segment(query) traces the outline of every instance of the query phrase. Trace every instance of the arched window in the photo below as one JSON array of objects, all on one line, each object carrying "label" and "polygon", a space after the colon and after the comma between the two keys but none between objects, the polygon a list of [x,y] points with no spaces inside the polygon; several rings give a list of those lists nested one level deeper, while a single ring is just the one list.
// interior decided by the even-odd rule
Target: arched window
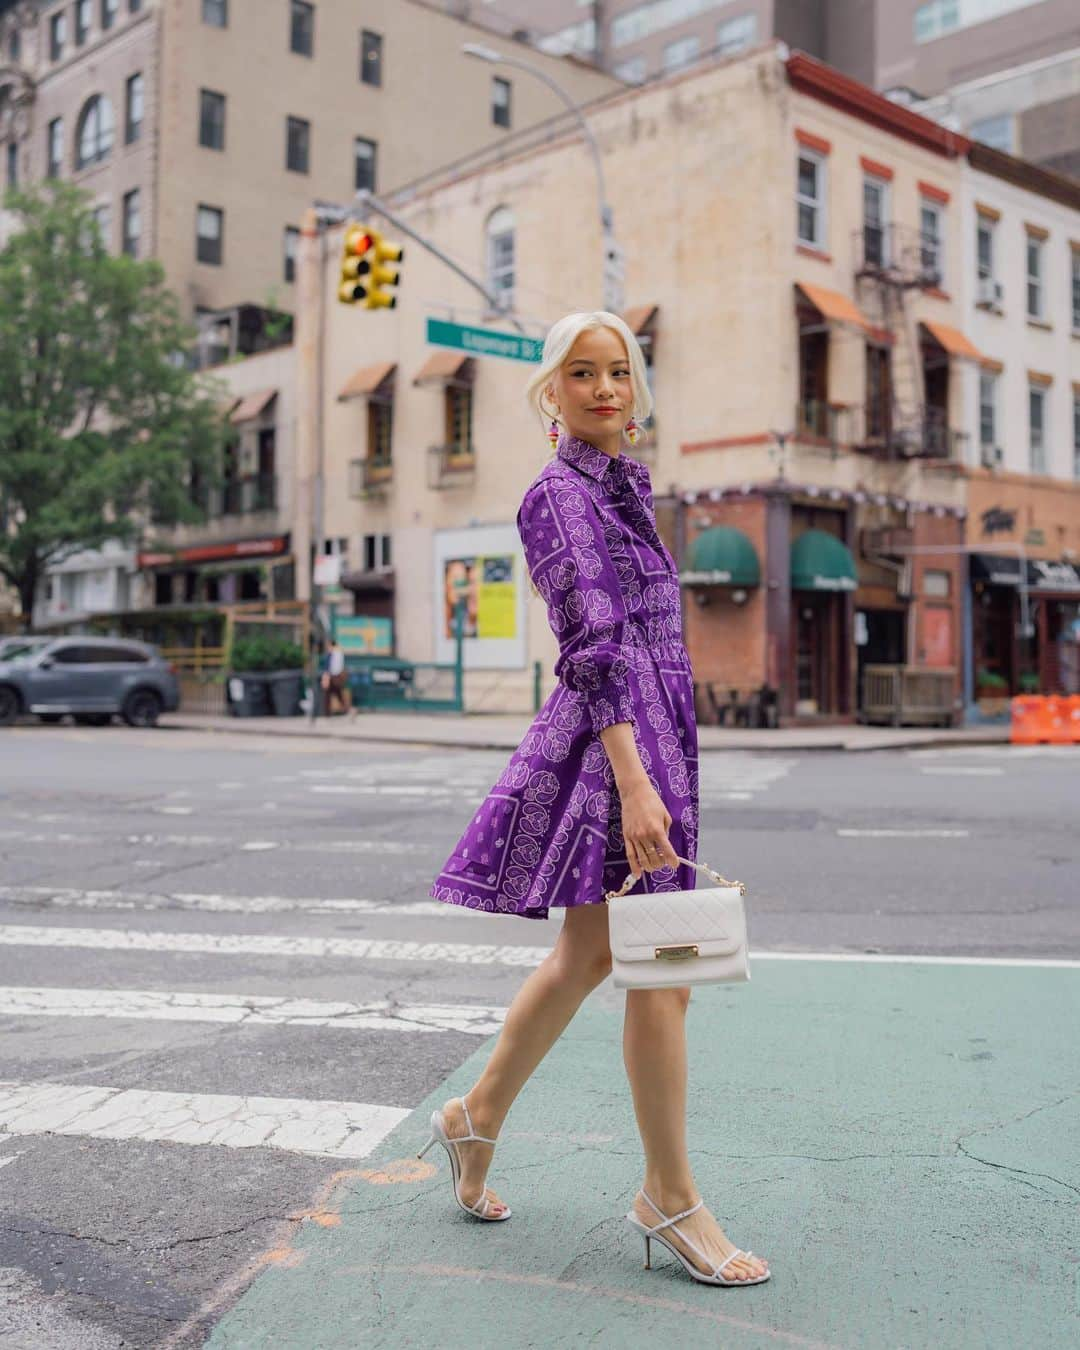
[{"label": "arched window", "polygon": [[515,229],[513,213],[507,208],[501,207],[493,212],[488,220],[486,230],[486,269],[488,289],[496,295],[505,308],[513,309]]},{"label": "arched window", "polygon": [[112,150],[114,138],[114,114],[109,100],[101,95],[94,95],[84,106],[79,118],[76,142],[77,148],[76,169],[82,169],[105,159]]}]

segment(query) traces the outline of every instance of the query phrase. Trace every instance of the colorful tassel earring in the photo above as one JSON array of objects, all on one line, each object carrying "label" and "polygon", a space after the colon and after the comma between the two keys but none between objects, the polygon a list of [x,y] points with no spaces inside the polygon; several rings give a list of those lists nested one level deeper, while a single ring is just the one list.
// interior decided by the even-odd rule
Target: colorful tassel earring
[{"label": "colorful tassel earring", "polygon": [[551,422],[548,433],[548,437],[552,450],[556,448],[560,432],[559,425],[554,419]]},{"label": "colorful tassel earring", "polygon": [[633,416],[624,428],[628,439],[631,444],[636,444],[640,435],[640,429]]}]

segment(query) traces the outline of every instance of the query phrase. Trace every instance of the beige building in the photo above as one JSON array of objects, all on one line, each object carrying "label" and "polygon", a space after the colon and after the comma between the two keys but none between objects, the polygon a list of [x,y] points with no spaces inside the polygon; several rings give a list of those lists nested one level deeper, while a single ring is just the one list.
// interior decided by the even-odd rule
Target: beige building
[{"label": "beige building", "polygon": [[[651,443],[639,452],[650,462],[660,526],[684,572],[684,613],[703,717],[768,685],[787,716],[852,718],[863,702],[864,664],[901,663],[927,671],[947,709],[961,698],[963,560],[953,553],[929,559],[919,548],[962,546],[972,428],[966,426],[963,370],[980,356],[965,334],[958,286],[964,255],[957,205],[965,141],[810,59],[771,47],[611,98],[593,112],[620,243],[627,253],[627,317],[646,341],[658,407]],[[542,661],[547,684],[555,652],[544,614],[524,582],[514,522],[521,494],[550,451],[522,402],[527,363],[450,350],[426,341],[428,318],[481,323],[471,291],[424,251],[411,249],[394,313],[364,314],[335,303],[340,232],[333,231],[330,263],[318,274],[316,236],[304,241],[311,296],[298,315],[299,502],[313,501],[320,447],[303,439],[321,420],[325,536],[346,541],[351,610],[392,622],[396,652],[415,660],[449,660],[448,604],[457,586],[475,593],[465,655],[471,707],[530,707],[533,661]],[[518,311],[549,322],[568,310],[599,306],[601,286],[592,165],[581,141],[570,137],[506,162],[422,183],[401,206],[410,223],[483,275],[492,220],[512,236],[513,289]],[[326,323],[321,391],[313,344],[319,323]],[[297,542],[301,594],[310,577]]]}]

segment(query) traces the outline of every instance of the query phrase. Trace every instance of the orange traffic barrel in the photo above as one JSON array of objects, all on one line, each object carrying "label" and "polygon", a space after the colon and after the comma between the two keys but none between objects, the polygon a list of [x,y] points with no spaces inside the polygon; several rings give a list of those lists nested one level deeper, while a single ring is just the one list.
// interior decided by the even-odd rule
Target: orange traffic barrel
[{"label": "orange traffic barrel", "polygon": [[1057,745],[1071,744],[1071,736],[1066,699],[1056,696],[1048,696],[1045,700],[1044,724],[1046,728],[1049,743]]},{"label": "orange traffic barrel", "polygon": [[1020,695],[1012,698],[1010,702],[1011,717],[1010,734],[1010,742],[1016,744],[1036,744],[1050,740],[1050,730],[1046,715],[1046,698],[1038,695]]},{"label": "orange traffic barrel", "polygon": [[1060,700],[1063,705],[1067,742],[1076,745],[1080,745],[1080,694],[1073,694]]}]

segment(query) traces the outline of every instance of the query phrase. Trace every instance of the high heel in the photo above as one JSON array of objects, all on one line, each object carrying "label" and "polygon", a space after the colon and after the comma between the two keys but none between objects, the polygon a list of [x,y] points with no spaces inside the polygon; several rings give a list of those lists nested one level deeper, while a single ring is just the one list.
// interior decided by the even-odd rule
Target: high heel
[{"label": "high heel", "polygon": [[[730,1286],[755,1284],[767,1281],[772,1275],[767,1269],[764,1275],[742,1279],[726,1279],[720,1272],[737,1257],[750,1257],[752,1252],[736,1249],[718,1265],[713,1265],[711,1258],[686,1235],[674,1226],[677,1222],[690,1216],[704,1205],[703,1198],[688,1209],[672,1217],[667,1217],[642,1189],[640,1193],[655,1212],[660,1216],[661,1222],[651,1227],[642,1223],[633,1210],[625,1216],[632,1227],[643,1235],[645,1243],[645,1269],[652,1269],[650,1244],[652,1240],[658,1241],[675,1255],[689,1274],[697,1281],[708,1284]],[[706,1273],[689,1260],[684,1253],[659,1231],[670,1226],[690,1248],[708,1265],[712,1267],[711,1273]]]},{"label": "high heel", "polygon": [[468,1134],[462,1136],[450,1137],[446,1128],[446,1123],[441,1110],[434,1111],[431,1117],[432,1135],[428,1142],[417,1154],[418,1160],[437,1142],[442,1143],[450,1160],[454,1197],[459,1207],[471,1216],[490,1222],[500,1222],[510,1217],[511,1209],[505,1206],[502,1213],[494,1214],[489,1212],[492,1207],[485,1190],[475,1205],[471,1206],[464,1202],[458,1190],[461,1171],[460,1160],[455,1146],[463,1142],[476,1141],[495,1144],[498,1140],[480,1136],[474,1132],[466,1100],[461,1097]]}]

